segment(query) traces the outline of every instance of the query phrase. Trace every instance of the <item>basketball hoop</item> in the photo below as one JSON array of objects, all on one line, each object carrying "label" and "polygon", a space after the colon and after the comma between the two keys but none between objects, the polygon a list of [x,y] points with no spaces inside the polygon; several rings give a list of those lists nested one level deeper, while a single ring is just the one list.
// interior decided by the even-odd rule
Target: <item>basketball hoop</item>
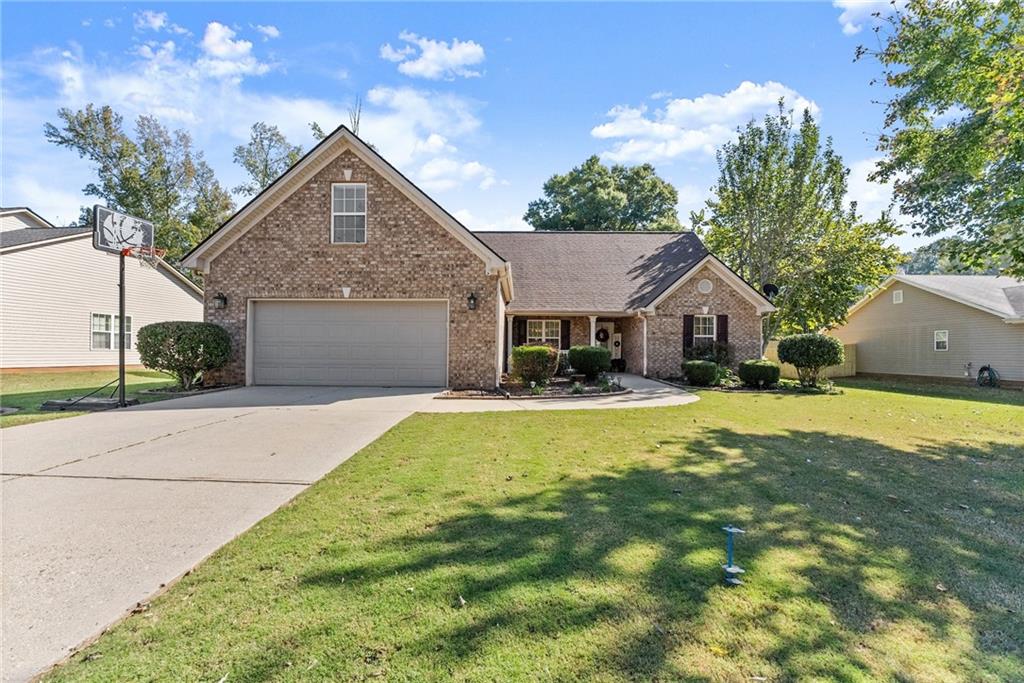
[{"label": "basketball hoop", "polygon": [[156,264],[166,254],[166,250],[149,246],[130,246],[122,249],[121,254],[127,257],[136,257],[141,263],[154,268]]}]

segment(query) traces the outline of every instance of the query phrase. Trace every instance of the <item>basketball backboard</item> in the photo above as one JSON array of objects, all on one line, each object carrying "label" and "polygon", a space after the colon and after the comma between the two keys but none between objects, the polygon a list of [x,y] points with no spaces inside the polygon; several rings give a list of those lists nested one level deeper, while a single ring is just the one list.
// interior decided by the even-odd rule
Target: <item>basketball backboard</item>
[{"label": "basketball backboard", "polygon": [[122,253],[125,248],[152,247],[154,238],[154,227],[151,222],[121,213],[102,206],[96,205],[94,209],[94,229],[93,244],[96,249],[116,253]]}]

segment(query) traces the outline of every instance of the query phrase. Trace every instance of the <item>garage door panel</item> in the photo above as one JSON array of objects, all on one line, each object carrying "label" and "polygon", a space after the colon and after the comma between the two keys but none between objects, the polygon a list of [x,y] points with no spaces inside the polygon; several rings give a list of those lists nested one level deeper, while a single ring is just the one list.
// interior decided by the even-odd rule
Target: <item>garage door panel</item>
[{"label": "garage door panel", "polygon": [[314,384],[366,386],[443,386],[446,382],[447,346],[447,305],[443,302],[349,302],[271,301],[253,303],[253,379],[256,384]]}]

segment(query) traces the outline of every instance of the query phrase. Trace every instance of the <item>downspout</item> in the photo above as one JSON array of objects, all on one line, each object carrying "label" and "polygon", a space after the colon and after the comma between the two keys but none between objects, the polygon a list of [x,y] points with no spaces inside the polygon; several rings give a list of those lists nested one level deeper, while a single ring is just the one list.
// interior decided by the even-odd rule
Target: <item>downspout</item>
[{"label": "downspout", "polygon": [[648,355],[647,332],[647,316],[641,315],[643,323],[643,343],[642,366],[642,375],[645,377],[649,376],[647,368],[648,364]]}]

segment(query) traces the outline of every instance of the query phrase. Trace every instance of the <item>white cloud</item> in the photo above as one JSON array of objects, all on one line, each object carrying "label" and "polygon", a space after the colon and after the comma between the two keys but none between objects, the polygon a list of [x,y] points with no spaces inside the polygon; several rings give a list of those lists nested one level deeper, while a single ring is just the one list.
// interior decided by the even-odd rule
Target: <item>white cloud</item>
[{"label": "white cloud", "polygon": [[[168,16],[166,12],[157,12],[150,10],[144,10],[133,15],[133,20],[134,28],[138,31],[166,31],[180,35],[192,35],[187,29],[169,21]],[[108,19],[104,23],[105,26],[112,27],[114,22]]]},{"label": "white cloud", "polygon": [[280,37],[280,31],[275,25],[256,25],[254,28],[264,36],[264,40],[266,40]]},{"label": "white cloud", "polygon": [[478,216],[467,209],[461,209],[452,213],[458,221],[471,230],[480,231],[530,231],[534,229],[523,220],[522,216],[517,214],[504,216],[491,220]]},{"label": "white cloud", "polygon": [[786,107],[801,111],[806,108],[816,117],[820,110],[816,104],[785,85],[772,81],[761,84],[745,81],[736,88],[724,94],[705,94],[693,99],[681,98],[666,100],[662,108],[649,112],[647,106],[616,105],[606,114],[610,121],[593,128],[591,134],[595,138],[615,141],[613,147],[602,154],[604,158],[617,162],[650,162],[670,160],[687,155],[712,155],[716,147],[734,136],[736,127],[775,110],[780,97],[785,99]]},{"label": "white cloud", "polygon": [[215,21],[208,24],[200,45],[207,56],[198,63],[214,77],[238,77],[244,75],[262,75],[269,71],[270,65],[260,62],[251,54],[253,45],[250,41],[235,38],[236,33],[232,28]]},{"label": "white cloud", "polygon": [[[892,189],[890,185],[871,181],[867,178],[875,169],[882,157],[873,157],[853,162],[850,166],[850,173],[848,179],[848,199],[856,201],[858,206],[858,212],[867,220],[875,220],[889,207],[892,199]],[[900,217],[894,213],[894,218],[899,219]]]},{"label": "white cloud", "polygon": [[80,22],[82,27],[90,27],[92,23],[92,19],[90,18],[86,18],[88,19],[84,19]]},{"label": "white cloud", "polygon": [[838,19],[844,34],[853,35],[862,31],[866,26],[877,23],[878,19],[875,15],[883,17],[896,10],[903,9],[907,0],[833,0],[833,7],[842,10]]},{"label": "white cloud", "polygon": [[150,10],[144,10],[134,14],[134,27],[138,30],[146,30],[159,31],[168,24],[168,15],[164,12],[157,12]]},{"label": "white cloud", "polygon": [[[327,131],[348,120],[346,101],[270,94],[247,87],[250,79],[268,66],[258,63],[253,47],[233,34],[215,29],[210,40],[203,39],[198,56],[191,54],[197,43],[153,40],[127,46],[126,58],[117,61],[106,55],[89,58],[79,47],[42,49],[8,67],[3,83],[5,143],[2,186],[5,205],[43,205],[46,216],[77,217],[79,205],[91,204],[93,200],[73,193],[93,178],[87,162],[42,140],[40,121],[56,122],[54,112],[60,107],[80,109],[90,102],[107,103],[124,116],[128,128],[139,114],[154,114],[168,128],[183,128],[191,133],[198,149],[203,150],[225,187],[241,182],[243,174],[232,161],[232,147],[247,140],[252,122],[263,121],[278,126],[291,141],[310,147],[309,122],[318,121]],[[375,87],[366,94],[360,131],[385,157],[417,182],[425,178],[435,191],[465,187],[491,187],[497,175],[484,161],[462,152],[462,143],[471,143],[481,127],[476,102],[454,94],[411,88]],[[40,203],[41,194],[31,188],[57,187],[68,192],[54,192],[48,204]],[[20,90],[17,84],[32,82],[31,90]]]},{"label": "white cloud", "polygon": [[456,77],[476,77],[481,75],[479,71],[468,68],[482,63],[485,58],[485,52],[481,45],[473,41],[461,41],[456,38],[450,43],[419,36],[413,32],[403,31],[398,37],[407,44],[397,49],[387,42],[380,47],[380,58],[399,64],[398,70],[408,76],[437,80],[441,79],[452,80]]},{"label": "white cloud", "polygon": [[465,183],[470,182],[476,183],[480,190],[490,189],[496,182],[494,170],[476,161],[461,162],[447,157],[436,157],[424,163],[416,175],[419,185],[427,190],[438,191],[455,189]]},{"label": "white cloud", "polygon": [[114,28],[116,23],[115,20],[108,18],[103,21],[103,23],[104,27],[109,28]]}]

